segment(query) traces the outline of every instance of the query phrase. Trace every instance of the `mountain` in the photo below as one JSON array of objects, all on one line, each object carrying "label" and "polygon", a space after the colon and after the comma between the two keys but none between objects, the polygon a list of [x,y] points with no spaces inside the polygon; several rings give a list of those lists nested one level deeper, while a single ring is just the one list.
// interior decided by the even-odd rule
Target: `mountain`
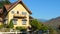
[{"label": "mountain", "polygon": [[38,21],[43,22],[49,21],[45,19],[38,19]]},{"label": "mountain", "polygon": [[57,28],[60,26],[60,16],[55,18],[54,18],[50,20],[49,20],[46,22],[44,24]]},{"label": "mountain", "polygon": [[44,24],[50,26],[56,30],[58,34],[60,34],[60,15],[59,17],[53,18],[42,24]]}]

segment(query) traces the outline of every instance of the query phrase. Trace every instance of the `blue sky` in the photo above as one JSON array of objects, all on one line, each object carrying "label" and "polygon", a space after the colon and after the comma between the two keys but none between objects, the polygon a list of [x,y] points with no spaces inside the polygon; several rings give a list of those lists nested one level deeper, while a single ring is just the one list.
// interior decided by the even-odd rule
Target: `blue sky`
[{"label": "blue sky", "polygon": [[[55,18],[59,16],[60,16],[60,0],[23,0],[23,1],[26,5],[32,12],[33,14],[31,15],[35,18],[42,19],[48,19]],[[16,0],[9,0],[12,2],[18,1]]]}]

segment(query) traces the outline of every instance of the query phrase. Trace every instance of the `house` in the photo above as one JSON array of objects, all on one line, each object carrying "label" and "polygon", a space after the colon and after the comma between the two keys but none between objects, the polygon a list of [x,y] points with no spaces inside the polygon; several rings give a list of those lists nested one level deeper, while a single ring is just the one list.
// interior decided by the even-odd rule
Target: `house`
[{"label": "house", "polygon": [[14,26],[15,29],[18,25],[19,26],[29,27],[30,26],[29,21],[31,19],[28,19],[32,17],[30,16],[32,13],[26,6],[22,1],[23,0],[18,0],[18,1],[11,4],[4,4],[3,8],[0,8],[0,25],[3,24],[9,24],[12,19]]}]

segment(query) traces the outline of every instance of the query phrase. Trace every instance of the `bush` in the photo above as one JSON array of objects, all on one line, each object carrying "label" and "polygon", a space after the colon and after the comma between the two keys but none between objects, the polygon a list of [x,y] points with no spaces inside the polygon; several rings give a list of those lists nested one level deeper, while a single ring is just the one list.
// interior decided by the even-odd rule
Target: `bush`
[{"label": "bush", "polygon": [[27,31],[27,28],[23,27],[16,27],[17,30],[22,31]]},{"label": "bush", "polygon": [[41,31],[45,32],[50,29],[49,28],[47,25],[42,24],[42,26],[40,30],[43,30]]},{"label": "bush", "polygon": [[41,27],[42,23],[37,20],[38,19],[33,19],[30,23],[31,26],[33,31],[39,30]]},{"label": "bush", "polygon": [[5,30],[4,28],[5,32],[9,32],[10,30],[10,28],[5,28]]},{"label": "bush", "polygon": [[8,26],[10,27],[8,28],[13,28],[14,26],[13,22],[11,21],[13,20],[11,20]]},{"label": "bush", "polygon": [[9,28],[9,25],[8,24],[4,24],[4,28]]},{"label": "bush", "polygon": [[3,23],[1,26],[0,24],[0,29],[4,27]]}]

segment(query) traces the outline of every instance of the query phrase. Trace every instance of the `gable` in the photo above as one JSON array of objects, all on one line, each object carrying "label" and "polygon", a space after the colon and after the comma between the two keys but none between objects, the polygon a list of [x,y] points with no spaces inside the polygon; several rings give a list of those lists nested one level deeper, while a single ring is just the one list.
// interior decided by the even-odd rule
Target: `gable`
[{"label": "gable", "polygon": [[30,15],[31,14],[33,13],[28,9],[24,3],[20,0],[21,1],[14,2],[16,3],[11,4],[7,11],[9,12],[11,10],[17,5],[19,4],[19,3],[23,5],[23,6],[27,11]]},{"label": "gable", "polygon": [[10,10],[10,11],[14,11],[16,14],[18,10],[20,12],[18,13],[24,12],[28,13],[28,12],[21,3],[18,3],[15,7]]}]

